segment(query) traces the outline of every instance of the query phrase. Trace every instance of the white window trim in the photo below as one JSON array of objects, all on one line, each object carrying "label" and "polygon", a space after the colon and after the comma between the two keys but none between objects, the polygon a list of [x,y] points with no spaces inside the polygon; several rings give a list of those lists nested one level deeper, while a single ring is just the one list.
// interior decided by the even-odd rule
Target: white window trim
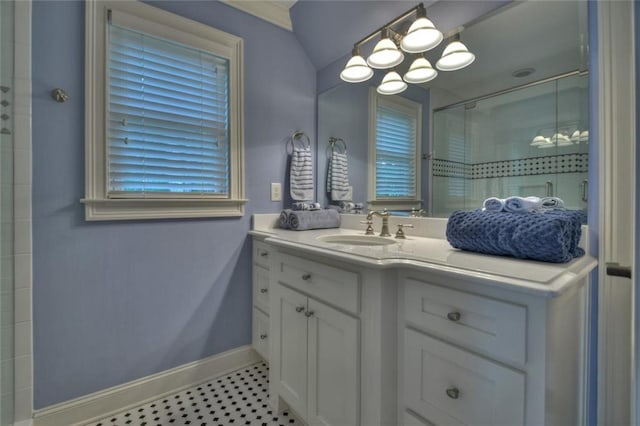
[{"label": "white window trim", "polygon": [[[85,4],[86,10],[85,31],[85,197],[81,201],[85,206],[85,218],[89,221],[112,220],[244,216],[245,194],[244,171],[243,92],[243,39],[205,25],[139,2],[87,0]],[[166,26],[178,31],[216,43],[226,47],[231,65],[229,78],[230,90],[230,186],[229,199],[187,199],[178,197],[166,199],[136,198],[116,199],[107,197],[107,186],[105,120],[105,53],[107,12],[109,8]]]},{"label": "white window trim", "polygon": [[[369,98],[369,124],[368,175],[369,180],[368,203],[370,209],[376,210],[386,208],[390,210],[410,210],[414,208],[420,209],[422,205],[421,196],[421,172],[420,167],[422,132],[422,105],[418,103],[396,95],[379,95],[374,87],[370,87]],[[377,136],[376,127],[378,99],[384,99],[384,101],[396,104],[399,108],[411,110],[411,112],[416,111],[417,117],[417,125],[416,132],[417,136],[416,145],[416,196],[412,198],[384,199],[376,199],[376,142]]]}]

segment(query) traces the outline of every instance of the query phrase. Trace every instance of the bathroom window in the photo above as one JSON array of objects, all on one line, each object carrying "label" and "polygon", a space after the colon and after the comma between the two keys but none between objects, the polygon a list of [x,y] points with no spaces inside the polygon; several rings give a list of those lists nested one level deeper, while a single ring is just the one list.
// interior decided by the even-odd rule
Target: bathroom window
[{"label": "bathroom window", "polygon": [[396,95],[392,96],[378,94],[372,90],[370,106],[370,142],[369,157],[370,159],[370,203],[378,207],[386,207],[392,209],[404,210],[419,206],[419,171],[417,167],[417,162],[421,137],[421,124],[422,108],[420,104]]},{"label": "bathroom window", "polygon": [[98,2],[87,2],[87,49],[86,53],[87,105],[87,159],[85,207],[87,220],[238,216],[243,214],[244,205],[242,119],[242,62],[242,39],[139,2]]}]

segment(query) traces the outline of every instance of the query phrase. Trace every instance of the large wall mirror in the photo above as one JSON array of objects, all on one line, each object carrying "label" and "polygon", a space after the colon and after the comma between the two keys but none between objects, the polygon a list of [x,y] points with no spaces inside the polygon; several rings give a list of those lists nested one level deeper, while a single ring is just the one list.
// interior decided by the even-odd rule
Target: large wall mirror
[{"label": "large wall mirror", "polygon": [[[399,188],[399,199],[376,200],[375,173],[388,175],[390,186],[394,185],[394,168],[382,170],[373,167],[371,143],[376,137],[376,120],[379,134],[387,129],[393,135],[402,133],[393,122],[381,123],[381,96],[374,91],[385,73],[379,70],[370,81],[362,83],[341,83],[318,95],[318,200],[330,203],[326,190],[328,160],[333,146],[329,142],[330,138],[341,138],[346,144],[353,201],[374,209],[384,206],[400,213],[409,211],[413,207],[434,216],[445,217],[455,210],[479,208],[488,196],[506,197],[513,195],[557,196],[564,200],[567,208],[585,210],[587,205],[588,124],[588,86],[587,1],[539,2],[534,0],[507,4],[456,29],[443,29],[445,34],[461,30],[460,38],[476,56],[475,62],[464,69],[453,72],[440,71],[434,80],[421,84],[409,84],[407,91],[387,97],[416,107],[419,115],[415,127],[406,127],[419,132],[414,160],[416,184],[414,202],[404,198]],[[425,56],[435,65],[446,45],[446,41]],[[411,166],[407,161],[398,167],[410,170]],[[371,49],[362,49],[365,57]]]}]

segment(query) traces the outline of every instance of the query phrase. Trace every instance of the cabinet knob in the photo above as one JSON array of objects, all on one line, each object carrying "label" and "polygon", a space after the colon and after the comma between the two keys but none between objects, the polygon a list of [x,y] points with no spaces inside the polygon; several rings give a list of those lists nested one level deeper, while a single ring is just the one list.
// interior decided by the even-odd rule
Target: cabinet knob
[{"label": "cabinet knob", "polygon": [[268,256],[268,252],[264,251],[262,252],[260,252],[260,256],[262,257],[266,257]]},{"label": "cabinet knob", "polygon": [[265,340],[267,338],[267,334],[262,334],[259,336],[261,340]]},{"label": "cabinet knob", "polygon": [[305,308],[303,306],[299,306],[295,308],[296,312],[300,312],[304,311]]},{"label": "cabinet knob", "polygon": [[306,317],[308,318],[314,315],[314,311],[306,311],[305,314]]},{"label": "cabinet knob", "polygon": [[307,281],[311,279],[311,274],[307,273],[301,276],[302,280],[303,280]]},{"label": "cabinet knob", "polygon": [[261,288],[260,291],[260,293],[264,293],[263,294],[268,292],[268,289],[266,288]]},{"label": "cabinet knob", "polygon": [[459,397],[460,392],[458,388],[454,387],[446,389],[446,393],[449,398],[454,399],[458,399]]},{"label": "cabinet knob", "polygon": [[459,312],[450,312],[447,314],[447,318],[451,321],[456,322],[460,320],[461,318],[461,313]]}]

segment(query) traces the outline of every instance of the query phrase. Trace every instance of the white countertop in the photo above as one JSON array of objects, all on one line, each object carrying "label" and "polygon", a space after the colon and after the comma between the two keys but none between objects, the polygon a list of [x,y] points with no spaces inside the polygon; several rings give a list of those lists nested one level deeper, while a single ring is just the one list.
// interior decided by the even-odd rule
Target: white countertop
[{"label": "white countertop", "polygon": [[[373,268],[387,268],[402,267],[427,271],[436,270],[463,276],[467,279],[501,287],[552,297],[558,295],[585,276],[598,264],[593,257],[586,255],[562,264],[517,259],[508,257],[479,254],[455,249],[442,237],[442,223],[446,224],[446,220],[425,218],[413,219],[409,222],[422,224],[412,236],[411,229],[407,230],[407,239],[403,240],[387,237],[394,242],[388,245],[374,246],[352,245],[324,242],[317,238],[328,235],[364,235],[363,229],[343,228],[302,231],[284,230],[273,226],[278,215],[254,215],[254,226],[250,234],[276,246],[299,250]],[[345,214],[347,220],[343,220],[343,226],[356,224],[365,217],[348,218]],[[397,222],[406,223],[408,218],[399,218]],[[375,221],[374,229],[379,232],[379,223]],[[393,234],[396,227],[389,227]]]}]

